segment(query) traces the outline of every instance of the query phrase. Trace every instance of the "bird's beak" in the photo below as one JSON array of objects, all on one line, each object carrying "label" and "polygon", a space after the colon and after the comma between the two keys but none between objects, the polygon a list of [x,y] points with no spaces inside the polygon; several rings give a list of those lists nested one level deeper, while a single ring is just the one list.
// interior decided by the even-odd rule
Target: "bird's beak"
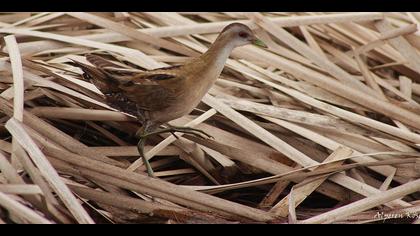
[{"label": "bird's beak", "polygon": [[268,48],[266,44],[261,40],[257,38],[255,38],[252,40],[252,44],[256,45],[256,46],[264,48]]}]

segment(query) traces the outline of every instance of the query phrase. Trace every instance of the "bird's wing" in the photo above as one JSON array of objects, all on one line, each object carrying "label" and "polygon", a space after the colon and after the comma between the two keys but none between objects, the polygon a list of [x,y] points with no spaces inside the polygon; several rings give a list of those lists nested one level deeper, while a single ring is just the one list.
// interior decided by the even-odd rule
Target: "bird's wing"
[{"label": "bird's wing", "polygon": [[108,96],[110,101],[117,101],[128,99],[130,102],[134,102],[140,108],[144,110],[151,110],[151,111],[163,109],[169,107],[178,94],[173,90],[173,85],[183,80],[182,77],[178,76],[174,72],[179,66],[165,68],[148,71],[130,71],[97,55],[88,54],[86,58],[94,67],[78,62],[73,63],[84,71],[84,77],[88,79],[103,93]]},{"label": "bird's wing", "polygon": [[144,81],[123,84],[119,86],[125,96],[130,100],[136,103],[141,109],[153,111],[164,109],[170,106],[176,97],[176,95],[174,91],[153,81],[147,80],[149,79],[144,79]]},{"label": "bird's wing", "polygon": [[109,77],[109,79],[114,80],[115,80],[116,83],[121,84],[129,82],[133,77],[137,75],[138,76],[145,74],[146,72],[135,69],[128,69],[123,67],[100,56],[92,54],[87,54],[86,57],[87,61],[91,63],[96,68]]}]

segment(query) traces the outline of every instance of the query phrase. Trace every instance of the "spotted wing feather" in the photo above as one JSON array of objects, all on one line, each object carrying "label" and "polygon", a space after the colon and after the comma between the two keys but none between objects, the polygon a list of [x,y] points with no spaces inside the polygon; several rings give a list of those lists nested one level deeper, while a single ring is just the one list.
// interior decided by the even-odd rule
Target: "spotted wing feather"
[{"label": "spotted wing feather", "polygon": [[164,109],[170,106],[176,97],[176,93],[167,85],[182,79],[171,73],[171,68],[166,68],[142,72],[143,73],[122,72],[106,69],[107,68],[123,68],[118,65],[96,55],[89,54],[85,57],[94,67],[77,62],[74,63],[84,71],[84,77],[90,80],[105,96],[108,103],[112,106],[117,109],[137,116],[138,110],[153,111]]}]

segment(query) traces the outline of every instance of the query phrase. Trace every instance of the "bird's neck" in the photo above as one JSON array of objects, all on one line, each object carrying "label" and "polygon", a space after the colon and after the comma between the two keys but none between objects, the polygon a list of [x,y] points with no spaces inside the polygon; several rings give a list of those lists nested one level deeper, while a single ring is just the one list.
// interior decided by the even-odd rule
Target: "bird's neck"
[{"label": "bird's neck", "polygon": [[222,71],[226,62],[234,47],[233,41],[226,37],[220,37],[216,39],[216,40],[208,50],[208,51],[204,53],[201,57],[201,58],[205,63],[211,69],[214,74],[214,76],[218,77]]}]

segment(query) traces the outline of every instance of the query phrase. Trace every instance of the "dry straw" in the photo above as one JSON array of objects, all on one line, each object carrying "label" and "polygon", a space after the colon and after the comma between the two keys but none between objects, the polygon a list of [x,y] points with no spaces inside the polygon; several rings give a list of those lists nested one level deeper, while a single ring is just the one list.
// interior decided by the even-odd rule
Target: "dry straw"
[{"label": "dry straw", "polygon": [[[46,12],[42,13],[0,13],[0,30],[3,40],[0,56],[0,205],[0,223],[248,223],[253,222],[276,223],[341,223],[388,222],[374,215],[379,211],[413,216],[419,213],[420,143],[420,34],[418,30],[420,19],[419,13],[248,13],[218,12],[185,13],[133,12],[83,13]],[[81,71],[67,62],[73,60],[86,63],[85,55],[89,53],[102,54],[128,70],[142,70],[180,64],[206,51],[221,30],[233,21],[247,24],[269,47],[264,49],[249,45],[235,49],[228,61],[221,77],[192,113],[170,123],[201,129],[212,135],[214,139],[204,139],[182,134],[171,135],[163,134],[148,140],[145,150],[158,179],[149,178],[137,150],[135,134],[140,125],[133,117],[109,107],[98,90],[81,76]],[[391,222],[417,223],[415,217],[399,217]]]}]

